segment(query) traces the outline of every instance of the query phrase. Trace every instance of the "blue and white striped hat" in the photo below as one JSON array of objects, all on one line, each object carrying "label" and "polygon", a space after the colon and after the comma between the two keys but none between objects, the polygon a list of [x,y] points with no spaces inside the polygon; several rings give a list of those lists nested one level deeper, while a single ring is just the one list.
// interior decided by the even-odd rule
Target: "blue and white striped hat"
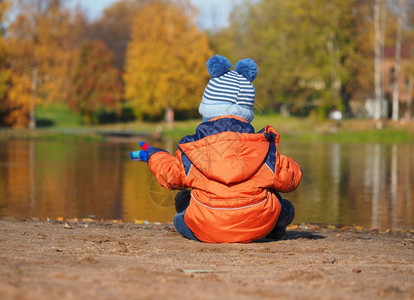
[{"label": "blue and white striped hat", "polygon": [[257,66],[255,62],[249,58],[241,60],[236,63],[234,70],[230,70],[232,65],[227,58],[216,55],[207,60],[207,69],[211,78],[205,89],[199,109],[200,114],[206,119],[210,119],[218,116],[227,115],[232,115],[240,117],[249,122],[252,122],[254,116],[253,109],[255,98],[255,89],[251,82],[256,78],[257,72]]}]

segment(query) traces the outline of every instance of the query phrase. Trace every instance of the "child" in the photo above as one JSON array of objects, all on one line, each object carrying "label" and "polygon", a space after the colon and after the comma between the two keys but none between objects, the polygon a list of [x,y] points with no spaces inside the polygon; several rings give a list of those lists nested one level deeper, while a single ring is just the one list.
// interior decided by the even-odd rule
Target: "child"
[{"label": "child", "polygon": [[177,212],[174,218],[174,226],[185,238],[211,243],[239,242],[246,243],[265,237],[277,239],[281,238],[294,216],[294,207],[290,202],[282,198],[278,192],[291,192],[297,188],[302,176],[302,171],[299,165],[291,159],[278,153],[279,135],[272,127],[268,126],[256,133],[252,125],[255,90],[251,82],[257,77],[257,66],[252,59],[243,59],[235,65],[234,70],[229,70],[233,65],[224,57],[216,55],[207,60],[207,69],[212,78],[205,89],[199,109],[204,122],[199,125],[195,134],[182,138],[174,157],[164,150],[148,146],[144,141],[140,143],[143,150],[139,152],[140,160],[148,161],[148,165],[160,184],[168,189],[183,189],[176,195],[175,204]]}]

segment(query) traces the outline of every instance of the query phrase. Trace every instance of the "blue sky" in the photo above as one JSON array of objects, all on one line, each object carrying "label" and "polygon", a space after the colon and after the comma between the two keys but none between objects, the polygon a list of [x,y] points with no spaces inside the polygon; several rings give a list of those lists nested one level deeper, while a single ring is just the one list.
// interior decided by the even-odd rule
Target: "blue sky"
[{"label": "blue sky", "polygon": [[[198,23],[200,27],[209,29],[213,29],[222,27],[228,25],[228,16],[234,4],[240,3],[242,0],[190,0],[194,5],[198,7],[199,11]],[[99,17],[103,9],[107,7],[118,0],[69,0],[68,2],[70,6],[74,6],[80,4],[84,9],[86,13],[91,19],[95,19]]]}]

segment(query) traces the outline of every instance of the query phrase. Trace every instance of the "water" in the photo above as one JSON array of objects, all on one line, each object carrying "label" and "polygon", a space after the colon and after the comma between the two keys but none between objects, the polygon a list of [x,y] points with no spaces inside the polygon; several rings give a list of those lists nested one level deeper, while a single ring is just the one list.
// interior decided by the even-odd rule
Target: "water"
[{"label": "water", "polygon": [[[0,216],[9,216],[19,218],[37,217],[41,219],[72,218],[118,219],[126,221],[145,220],[152,222],[171,222],[174,214],[173,200],[176,192],[170,191],[160,187],[150,172],[146,163],[130,161],[128,153],[138,148],[138,143],[96,142],[54,142],[17,140],[19,141],[0,141]],[[414,144],[356,144],[284,142],[279,149],[281,153],[294,158],[303,168],[304,176],[297,191],[282,195],[294,203],[296,210],[296,216],[293,223],[299,224],[303,222],[337,224],[396,229],[414,229],[414,184]],[[168,141],[154,146],[164,147],[172,154],[175,150],[175,142]]]}]

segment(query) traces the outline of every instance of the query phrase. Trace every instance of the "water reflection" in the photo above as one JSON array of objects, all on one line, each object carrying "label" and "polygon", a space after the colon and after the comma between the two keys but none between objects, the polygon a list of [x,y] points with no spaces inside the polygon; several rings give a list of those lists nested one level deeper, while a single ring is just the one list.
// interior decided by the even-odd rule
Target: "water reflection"
[{"label": "water reflection", "polygon": [[378,144],[296,143],[292,142],[281,145],[280,151],[295,158],[301,165],[304,171],[304,178],[298,190],[285,196],[293,201],[297,209],[297,216],[294,222],[320,222],[351,225],[356,224],[368,227],[393,228],[414,228],[414,209],[412,201],[414,188],[410,183],[414,165],[412,153],[414,145],[410,144],[402,144],[394,145]]},{"label": "water reflection", "polygon": [[[0,215],[24,218],[35,216],[42,219],[59,217],[68,218],[77,218],[93,217],[99,219],[122,219],[126,221],[141,220],[171,222],[174,213],[173,202],[175,192],[168,191],[160,187],[144,163],[131,162],[128,157],[128,152],[138,147],[135,143],[94,142],[71,143],[62,142],[17,141],[0,141]],[[356,224],[368,227],[395,228],[414,228],[414,209],[412,201],[414,188],[411,184],[414,161],[412,144],[387,145],[383,144],[365,144],[361,145],[343,144],[283,142],[279,150],[299,162],[304,171],[304,177],[298,191],[283,195],[295,204],[297,214],[294,223],[308,222],[352,225]],[[156,145],[175,152],[175,142],[170,140],[163,144]]]}]

